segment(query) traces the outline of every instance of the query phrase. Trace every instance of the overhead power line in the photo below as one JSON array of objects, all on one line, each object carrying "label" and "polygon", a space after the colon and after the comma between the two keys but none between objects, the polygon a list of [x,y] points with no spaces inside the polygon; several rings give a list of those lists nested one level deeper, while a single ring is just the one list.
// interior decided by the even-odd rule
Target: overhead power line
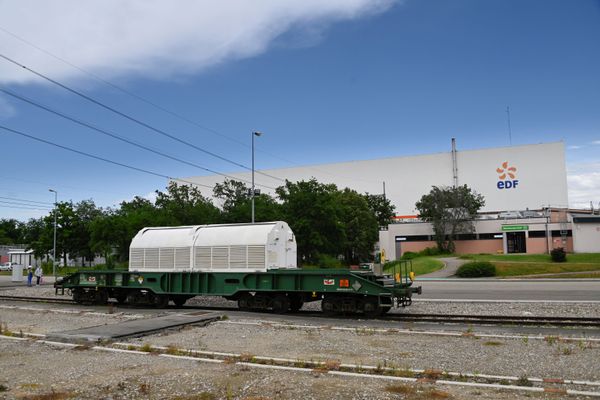
[{"label": "overhead power line", "polygon": [[[199,165],[162,152],[115,134],[69,115],[58,111],[24,96],[0,87],[0,92],[1,92],[18,99],[31,105],[51,113],[75,123],[105,135],[161,156],[175,161],[201,169],[205,171],[231,179],[242,181],[246,183],[250,183],[250,181],[237,178]],[[275,188],[266,185],[258,184],[260,186],[275,190]]]},{"label": "overhead power line", "polygon": [[34,204],[30,204],[23,202],[17,202],[0,200],[0,204],[5,204],[23,206],[34,207],[38,207],[41,209],[52,209],[52,207],[50,207],[38,206]]},{"label": "overhead power line", "polygon": [[23,199],[8,197],[4,197],[0,196],[0,199],[11,200],[23,202],[33,203],[45,205],[51,205],[55,203],[49,202],[45,202],[35,201]]},{"label": "overhead power line", "polygon": [[246,147],[250,147],[247,143],[222,133],[212,128],[205,126],[178,113],[168,109],[152,101],[126,89],[104,78],[65,59],[51,52],[0,26],[0,30],[18,40],[57,60],[106,85],[129,96],[145,103],[174,117],[178,118],[203,130],[209,132]]},{"label": "overhead power line", "polygon": [[0,129],[40,142],[56,147],[72,152],[91,158],[116,165],[140,172],[175,181],[184,182],[193,185],[200,186],[212,189],[212,187],[207,185],[197,183],[178,178],[173,177],[141,168],[108,159],[88,153],[62,145],[43,139],[30,135],[21,131],[19,131],[0,125]]},{"label": "overhead power line", "polygon": [[31,207],[16,206],[6,205],[0,204],[0,208],[22,209],[26,210],[43,211],[51,211],[52,209],[39,208]]},{"label": "overhead power line", "polygon": [[[19,62],[3,54],[0,54],[0,58],[5,60],[28,71],[37,76],[74,94],[94,104],[118,115],[139,125],[178,142],[186,145],[204,153],[247,170],[251,170],[251,168],[207,150],[175,136],[161,129],[155,127],[132,116],[103,103],[83,93],[53,79],[39,72],[34,70]],[[283,179],[260,172],[257,171],[257,173],[280,181],[284,181]]]}]

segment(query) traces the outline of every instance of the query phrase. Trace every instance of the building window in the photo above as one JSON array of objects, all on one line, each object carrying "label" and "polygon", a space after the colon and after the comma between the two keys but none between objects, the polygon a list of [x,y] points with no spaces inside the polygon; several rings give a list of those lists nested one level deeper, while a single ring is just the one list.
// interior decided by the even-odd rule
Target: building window
[{"label": "building window", "polygon": [[480,240],[487,240],[496,239],[500,239],[503,237],[502,233],[481,233],[478,235]]},{"label": "building window", "polygon": [[430,236],[426,235],[415,235],[411,236],[396,236],[395,238],[396,242],[403,241],[411,242],[426,241],[431,241]]},{"label": "building window", "polygon": [[546,231],[529,231],[528,236],[530,238],[545,238],[546,236]]},{"label": "building window", "polygon": [[477,235],[475,234],[457,234],[456,236],[456,240],[475,240],[477,239]]},{"label": "building window", "polygon": [[[562,235],[560,230],[554,230],[551,232],[552,236],[553,237],[561,237]],[[567,230],[566,232],[566,236],[568,237],[572,237],[572,230]]]}]

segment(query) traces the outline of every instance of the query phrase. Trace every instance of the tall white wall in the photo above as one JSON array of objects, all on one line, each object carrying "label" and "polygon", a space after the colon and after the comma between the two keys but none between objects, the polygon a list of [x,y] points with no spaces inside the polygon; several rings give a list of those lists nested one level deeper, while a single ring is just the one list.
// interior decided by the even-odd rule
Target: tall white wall
[{"label": "tall white wall", "polygon": [[[562,142],[464,151],[457,151],[458,183],[467,185],[484,196],[487,201],[483,211],[493,211],[535,209],[544,206],[566,207],[568,203],[564,146]],[[434,186],[446,185],[450,187],[453,183],[452,158],[449,152],[426,155],[358,161],[291,168],[275,169],[262,171],[268,174],[292,181],[305,180],[314,177],[320,182],[337,184],[339,188],[349,187],[362,193],[381,194],[384,181],[386,186],[386,195],[396,207],[396,211],[399,215],[416,213],[415,203]],[[508,162],[508,167],[516,168],[515,179],[505,179],[518,182],[517,186],[506,189],[498,189],[499,173],[495,170],[502,167],[503,162]],[[186,180],[211,186],[225,179],[220,176],[185,177]],[[281,181],[257,174],[256,183],[274,187],[282,185]],[[230,175],[250,181],[252,175],[248,172]],[[204,195],[212,196],[210,189],[200,187]],[[257,185],[263,193],[273,193],[273,191]]]}]

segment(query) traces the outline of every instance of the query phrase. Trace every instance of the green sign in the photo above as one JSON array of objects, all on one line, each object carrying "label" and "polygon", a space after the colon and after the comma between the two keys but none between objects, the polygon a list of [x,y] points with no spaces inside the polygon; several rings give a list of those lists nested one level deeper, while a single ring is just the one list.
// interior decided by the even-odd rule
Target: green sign
[{"label": "green sign", "polygon": [[502,231],[519,231],[528,230],[530,226],[526,225],[505,225],[503,226],[502,227]]}]

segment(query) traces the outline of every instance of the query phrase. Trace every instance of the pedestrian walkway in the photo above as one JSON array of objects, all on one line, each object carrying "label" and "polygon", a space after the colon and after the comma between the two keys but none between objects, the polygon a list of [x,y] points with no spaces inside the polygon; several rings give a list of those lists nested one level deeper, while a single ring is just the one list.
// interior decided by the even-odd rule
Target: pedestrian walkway
[{"label": "pedestrian walkway", "polygon": [[463,260],[456,257],[447,257],[443,258],[439,258],[440,261],[444,262],[445,266],[441,269],[430,273],[418,276],[417,279],[422,278],[455,278],[455,274],[458,268],[462,265],[467,262],[467,260]]}]

